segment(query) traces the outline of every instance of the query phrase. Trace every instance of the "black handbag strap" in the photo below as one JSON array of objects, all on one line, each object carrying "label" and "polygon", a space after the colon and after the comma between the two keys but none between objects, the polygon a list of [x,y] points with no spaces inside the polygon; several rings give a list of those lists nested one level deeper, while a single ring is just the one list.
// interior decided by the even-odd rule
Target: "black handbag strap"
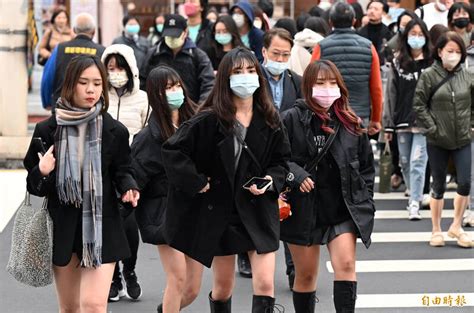
[{"label": "black handbag strap", "polygon": [[439,83],[432,88],[429,96],[427,101],[427,105],[428,109],[431,109],[431,102],[432,98],[438,89],[456,75],[453,74],[455,73],[448,73],[448,75],[442,79]]},{"label": "black handbag strap", "polygon": [[336,121],[334,132],[330,134],[330,135],[327,141],[321,150],[316,157],[311,163],[307,163],[304,167],[305,171],[310,172],[315,168],[325,155],[329,149],[333,142],[338,132],[340,127],[340,123]]},{"label": "black handbag strap", "polygon": [[259,172],[261,173],[263,170],[260,164],[260,163],[256,157],[250,149],[244,140],[237,134],[235,134],[235,136],[241,145],[242,147],[249,155],[258,168]]}]

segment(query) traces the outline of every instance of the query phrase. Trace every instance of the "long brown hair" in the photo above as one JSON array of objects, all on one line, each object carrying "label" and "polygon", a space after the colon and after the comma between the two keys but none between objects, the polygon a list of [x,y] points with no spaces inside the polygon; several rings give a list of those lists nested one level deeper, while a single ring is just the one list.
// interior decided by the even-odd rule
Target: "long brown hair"
[{"label": "long brown hair", "polygon": [[102,81],[102,93],[101,97],[103,102],[102,113],[106,112],[108,110],[109,104],[107,72],[103,64],[99,58],[95,56],[89,55],[78,55],[71,60],[66,69],[64,81],[61,92],[61,98],[65,100],[74,105],[73,100],[76,85],[77,85],[81,75],[86,69],[92,66],[96,66],[100,73]]},{"label": "long brown hair", "polygon": [[323,79],[335,79],[340,90],[341,97],[334,102],[332,106],[339,121],[342,123],[346,130],[353,134],[359,135],[366,131],[360,127],[360,119],[349,106],[348,90],[340,73],[335,64],[327,60],[321,60],[309,64],[304,72],[302,82],[303,92],[304,98],[308,106],[323,122],[321,129],[327,133],[332,133],[333,131],[329,126],[329,122],[331,119],[325,109],[318,105],[312,96],[313,92],[313,87],[316,83],[318,78]]},{"label": "long brown hair", "polygon": [[254,108],[263,114],[267,125],[273,129],[279,128],[279,119],[278,114],[274,106],[270,100],[266,82],[257,59],[253,53],[246,48],[241,47],[237,47],[228,52],[224,57],[221,62],[218,69],[215,84],[210,94],[199,110],[201,111],[210,110],[215,112],[220,120],[226,128],[230,130],[233,126],[235,121],[236,108],[232,99],[233,93],[230,87],[230,79],[233,69],[242,68],[247,65],[254,66],[259,77],[259,83],[260,87],[253,93],[253,101]]},{"label": "long brown hair", "polygon": [[183,82],[178,73],[173,69],[167,66],[160,66],[153,69],[149,74],[146,81],[146,87],[149,104],[152,108],[152,115],[156,120],[163,140],[165,141],[175,133],[175,129],[172,122],[171,112],[166,95],[166,87],[171,84],[173,86],[179,83],[184,92],[184,101],[178,111],[179,113],[179,122],[180,124],[187,120],[195,114],[196,109],[196,105],[189,97]]}]

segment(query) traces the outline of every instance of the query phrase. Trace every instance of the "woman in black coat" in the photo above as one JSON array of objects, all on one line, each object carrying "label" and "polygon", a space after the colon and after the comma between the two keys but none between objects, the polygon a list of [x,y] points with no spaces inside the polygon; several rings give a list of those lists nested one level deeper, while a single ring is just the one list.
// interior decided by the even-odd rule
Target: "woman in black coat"
[{"label": "woman in black coat", "polygon": [[[275,252],[279,246],[279,216],[277,198],[285,180],[290,153],[288,140],[279,120],[278,114],[269,100],[265,82],[257,60],[251,52],[244,48],[235,48],[226,54],[220,64],[215,85],[209,97],[197,115],[183,124],[177,132],[163,145],[162,154],[170,185],[165,222],[165,237],[170,245],[209,267],[212,263],[214,275],[214,285],[209,297],[212,312],[230,312],[232,291],[234,282],[235,253],[248,252],[252,266],[254,295],[252,312],[264,312],[274,307],[274,290],[273,285],[275,262]],[[248,191],[242,187],[251,177],[265,177],[272,181],[270,187],[258,189],[253,184]]]},{"label": "woman in black coat", "polygon": [[98,58],[91,56],[80,56],[73,59],[67,67],[64,84],[55,114],[48,119],[36,125],[32,141],[24,160],[24,165],[28,172],[27,181],[27,189],[31,194],[48,197],[48,210],[53,222],[53,267],[59,302],[60,312],[84,310],[94,312],[105,312],[109,290],[116,261],[129,257],[130,253],[122,224],[117,202],[116,189],[122,194],[122,201],[131,203],[136,206],[139,196],[135,180],[132,175],[130,153],[128,142],[128,131],[122,124],[116,121],[106,112],[108,107],[107,76],[104,66]]},{"label": "woman in black coat", "polygon": [[[297,313],[314,311],[316,282],[319,263],[320,245],[327,244],[335,274],[334,289],[334,301],[337,312],[354,312],[356,293],[355,254],[357,237],[361,238],[365,245],[369,247],[374,218],[373,184],[375,172],[371,147],[367,136],[360,126],[360,120],[348,106],[348,93],[340,73],[331,61],[320,61],[308,65],[303,77],[303,88],[304,100],[299,100],[295,107],[283,113],[283,121],[287,129],[292,151],[289,174],[287,180],[292,190],[289,197],[293,215],[281,223],[281,239],[288,243],[294,261],[296,274],[293,292],[293,302]],[[315,160],[320,160],[316,166],[312,166]]]},{"label": "woman in black coat", "polygon": [[147,79],[147,91],[149,103],[153,110],[147,126],[136,135],[132,144],[133,167],[138,186],[142,192],[141,198],[135,213],[142,239],[146,243],[157,245],[160,256],[167,278],[166,287],[163,298],[163,303],[158,306],[158,312],[177,312],[191,303],[197,297],[200,288],[203,266],[199,263],[167,245],[163,235],[163,219],[166,208],[168,185],[168,181],[163,164],[162,153],[163,142],[173,135],[178,127],[195,114],[195,105],[188,96],[182,81],[177,72],[167,66],[161,66],[152,70]]}]

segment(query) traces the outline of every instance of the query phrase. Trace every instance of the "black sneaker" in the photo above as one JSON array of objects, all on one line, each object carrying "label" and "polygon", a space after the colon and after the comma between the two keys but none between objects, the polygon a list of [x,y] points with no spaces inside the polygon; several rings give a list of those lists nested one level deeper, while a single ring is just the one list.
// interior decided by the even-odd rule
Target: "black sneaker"
[{"label": "black sneaker", "polygon": [[133,300],[137,300],[141,297],[142,293],[142,291],[139,283],[138,282],[137,277],[134,271],[128,273],[124,273],[124,277],[126,285],[126,293],[127,297]]},{"label": "black sneaker", "polygon": [[248,256],[245,252],[244,254],[238,254],[238,268],[239,272],[242,277],[251,278],[252,278],[252,273],[250,261]]},{"label": "black sneaker", "polygon": [[288,275],[289,288],[292,292],[293,290],[294,283],[295,279],[295,272],[293,269]]},{"label": "black sneaker", "polygon": [[115,302],[119,301],[121,297],[125,296],[125,290],[123,289],[123,285],[121,279],[121,277],[120,276],[117,280],[113,280],[110,289],[108,299],[109,302]]}]

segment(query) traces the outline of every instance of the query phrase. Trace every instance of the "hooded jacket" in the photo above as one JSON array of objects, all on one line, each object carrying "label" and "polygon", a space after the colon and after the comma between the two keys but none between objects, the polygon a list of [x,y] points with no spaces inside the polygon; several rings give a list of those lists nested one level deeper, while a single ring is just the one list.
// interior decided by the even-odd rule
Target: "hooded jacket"
[{"label": "hooded jacket", "polygon": [[253,25],[254,19],[255,19],[252,7],[250,3],[246,1],[240,1],[231,7],[230,11],[233,12],[234,8],[238,8],[242,10],[247,17],[249,21],[249,29],[248,37],[249,35],[250,48],[254,53],[260,63],[264,62],[263,61],[263,57],[262,53],[263,41],[264,32]]},{"label": "hooded jacket", "polygon": [[[427,129],[426,135],[428,144],[451,150],[457,149],[471,143],[471,131],[474,121],[474,88],[472,74],[469,73],[464,66],[458,66],[453,72],[449,73],[443,67],[440,61],[436,61],[433,65],[422,73],[417,84],[415,94],[413,107],[417,115],[417,121],[419,125]],[[447,75],[455,75],[440,87],[434,94],[429,105],[427,101],[432,89]]]},{"label": "hooded jacket", "polygon": [[430,66],[431,60],[427,59],[418,60],[411,63],[407,69],[403,69],[396,58],[392,60],[391,69],[388,76],[388,80],[386,90],[386,100],[383,113],[383,123],[385,132],[392,133],[396,130],[417,126],[415,122],[416,118],[415,112],[413,110],[413,99],[418,79],[423,71]]},{"label": "hooded jacket", "polygon": [[309,29],[305,28],[300,32],[295,35],[294,41],[294,45],[291,51],[291,56],[289,60],[289,68],[296,73],[301,76],[303,75],[304,71],[311,61],[311,53],[308,48],[312,49],[316,44],[324,38],[323,36]]},{"label": "hooded jacket", "polygon": [[116,88],[109,86],[109,105],[108,112],[111,116],[125,125],[129,132],[129,143],[133,141],[133,136],[141,130],[145,126],[149,112],[148,100],[146,92],[140,90],[139,72],[136,61],[133,49],[127,45],[121,44],[115,44],[108,47],[104,52],[101,59],[103,64],[110,54],[118,54],[124,57],[132,72],[133,78],[133,90],[130,92],[126,92],[120,96],[117,92]]}]

